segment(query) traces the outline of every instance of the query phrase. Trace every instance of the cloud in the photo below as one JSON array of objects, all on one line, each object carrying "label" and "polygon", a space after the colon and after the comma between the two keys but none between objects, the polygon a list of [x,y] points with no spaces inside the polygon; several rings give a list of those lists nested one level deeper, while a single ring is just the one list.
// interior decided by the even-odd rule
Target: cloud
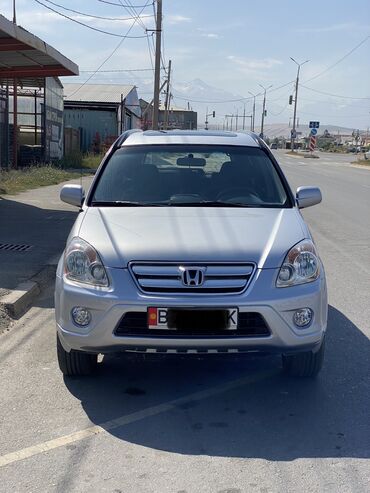
[{"label": "cloud", "polygon": [[172,25],[186,22],[190,22],[192,19],[189,17],[184,16],[180,15],[170,15],[172,14],[165,16],[165,21]]},{"label": "cloud", "polygon": [[329,32],[342,31],[353,30],[357,26],[353,23],[342,23],[340,24],[336,24],[328,26],[303,27],[294,29],[294,31],[302,33],[322,33]]},{"label": "cloud", "polygon": [[280,60],[269,58],[255,60],[251,59],[250,60],[231,55],[226,58],[237,65],[242,69],[252,72],[272,68],[277,65],[281,65],[282,63]]},{"label": "cloud", "polygon": [[220,36],[218,34],[214,33],[203,33],[202,36],[210,39],[220,39]]}]

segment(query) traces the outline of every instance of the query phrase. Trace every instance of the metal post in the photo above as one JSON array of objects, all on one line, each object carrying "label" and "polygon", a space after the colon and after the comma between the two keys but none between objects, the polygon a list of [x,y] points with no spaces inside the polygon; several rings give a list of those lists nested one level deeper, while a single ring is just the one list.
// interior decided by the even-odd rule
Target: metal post
[{"label": "metal post", "polygon": [[237,108],[236,115],[236,132],[238,129],[238,110]]},{"label": "metal post", "polygon": [[160,91],[160,73],[161,51],[161,41],[162,19],[162,0],[157,0],[157,6],[156,29],[156,39],[155,62],[154,92],[153,120],[152,124],[153,130],[158,130],[159,105]]},{"label": "metal post", "polygon": [[266,88],[263,85],[259,84],[262,88],[264,91],[263,107],[262,112],[261,126],[260,135],[262,139],[264,136],[264,122],[266,107],[266,94],[267,90],[271,88],[273,86],[271,85]]},{"label": "metal post", "polygon": [[260,135],[262,139],[264,135],[264,118],[265,114],[266,96],[266,90],[264,90],[263,106],[262,113],[261,126]]},{"label": "metal post", "polygon": [[256,94],[256,95],[249,91],[247,92],[253,96],[253,118],[251,122],[251,129],[254,133],[255,129],[255,117],[256,101],[256,97],[260,95],[260,93]]},{"label": "metal post", "polygon": [[17,115],[18,111],[17,92],[17,78],[14,78],[13,87],[13,164],[12,168],[17,169],[18,155],[18,132],[17,125],[18,127]]},{"label": "metal post", "polygon": [[256,96],[254,96],[253,109],[253,117],[252,130],[254,133],[255,129],[255,106]]},{"label": "metal post", "polygon": [[13,23],[16,24],[16,0],[13,0]]},{"label": "metal post", "polygon": [[295,141],[296,135],[295,137],[296,127],[296,119],[297,103],[298,87],[299,79],[300,65],[298,65],[296,81],[295,88],[294,112],[293,115],[293,125],[291,133],[291,151],[294,151],[295,145]]},{"label": "metal post", "polygon": [[120,134],[122,134],[123,130],[123,117],[124,119],[123,112],[123,95],[121,92],[120,99]]},{"label": "metal post", "polygon": [[245,111],[245,105],[244,103],[243,116],[243,130],[245,130],[245,120],[246,116]]},{"label": "metal post", "polygon": [[37,92],[35,89],[34,94],[34,132],[34,144],[37,145]]},{"label": "metal post", "polygon": [[293,115],[293,127],[291,133],[291,151],[294,151],[294,145],[296,137],[296,119],[297,105],[298,91],[299,81],[300,67],[309,61],[310,60],[306,60],[306,61],[302,63],[298,63],[294,58],[290,57],[293,62],[297,64],[297,74],[295,88],[294,112]]},{"label": "metal post", "polygon": [[171,65],[172,63],[170,59],[169,61],[168,72],[167,83],[167,87],[165,105],[165,112],[164,127],[165,131],[168,127],[168,117],[170,101],[170,90],[171,70]]}]

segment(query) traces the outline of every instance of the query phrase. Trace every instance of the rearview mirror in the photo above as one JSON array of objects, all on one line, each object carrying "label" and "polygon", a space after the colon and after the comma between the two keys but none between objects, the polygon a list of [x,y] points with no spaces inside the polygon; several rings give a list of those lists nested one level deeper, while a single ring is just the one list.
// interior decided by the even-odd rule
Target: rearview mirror
[{"label": "rearview mirror", "polygon": [[322,201],[322,197],[320,189],[317,187],[306,186],[302,186],[297,189],[296,196],[297,203],[299,208],[301,209],[312,206],[318,204]]},{"label": "rearview mirror", "polygon": [[67,184],[62,187],[60,194],[60,199],[64,202],[77,207],[81,207],[84,200],[85,196],[84,190],[82,186],[73,184]]},{"label": "rearview mirror", "polygon": [[189,157],[185,157],[179,158],[177,160],[177,164],[178,166],[197,167],[204,167],[206,164],[206,160],[203,158],[195,158],[191,155],[187,156]]}]

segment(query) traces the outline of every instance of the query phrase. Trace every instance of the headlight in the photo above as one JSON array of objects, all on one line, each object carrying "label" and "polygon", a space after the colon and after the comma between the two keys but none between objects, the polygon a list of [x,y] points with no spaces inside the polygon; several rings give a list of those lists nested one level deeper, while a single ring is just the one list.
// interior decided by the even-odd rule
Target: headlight
[{"label": "headlight", "polygon": [[109,286],[107,275],[104,267],[97,252],[90,244],[83,240],[77,237],[72,239],[66,250],[64,258],[64,272],[67,279],[83,283],[99,286]]},{"label": "headlight", "polygon": [[293,247],[288,253],[281,268],[280,269],[276,283],[277,287],[286,287],[311,282],[317,279],[320,273],[318,256],[314,244],[309,240],[304,240]]}]

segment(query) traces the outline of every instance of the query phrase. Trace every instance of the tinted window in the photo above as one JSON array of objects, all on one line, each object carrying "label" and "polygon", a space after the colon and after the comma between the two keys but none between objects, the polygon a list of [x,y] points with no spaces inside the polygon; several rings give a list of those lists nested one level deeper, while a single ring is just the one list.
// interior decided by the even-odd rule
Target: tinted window
[{"label": "tinted window", "polygon": [[235,205],[259,207],[274,207],[283,206],[288,203],[287,195],[276,169],[267,154],[259,148],[230,146],[168,145],[156,145],[154,146],[127,146],[116,151],[105,167],[96,186],[92,201],[100,203],[117,201],[147,203],[162,205],[195,205],[213,202]]}]

